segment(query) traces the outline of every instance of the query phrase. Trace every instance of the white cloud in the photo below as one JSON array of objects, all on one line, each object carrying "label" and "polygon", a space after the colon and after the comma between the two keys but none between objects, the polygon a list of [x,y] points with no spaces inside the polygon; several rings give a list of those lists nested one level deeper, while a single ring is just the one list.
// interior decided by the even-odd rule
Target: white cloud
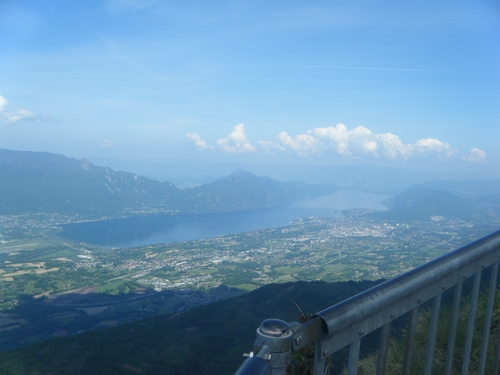
[{"label": "white cloud", "polygon": [[463,156],[462,159],[466,161],[483,163],[487,161],[487,157],[486,153],[482,150],[477,148],[472,148],[468,156]]},{"label": "white cloud", "polygon": [[283,131],[278,135],[279,143],[274,146],[274,148],[279,149],[280,147],[284,150],[290,150],[296,153],[301,156],[305,156],[318,153],[322,151],[323,146],[321,142],[317,139],[309,134],[299,134],[293,138]]},{"label": "white cloud", "polygon": [[19,109],[18,109],[13,112],[3,111],[2,116],[2,121],[3,121],[8,124],[12,124],[21,121],[26,120],[30,121],[36,119],[36,115],[32,112],[27,110]]},{"label": "white cloud", "polygon": [[452,148],[451,148],[449,144],[434,138],[428,138],[422,139],[417,141],[414,146],[415,151],[419,153],[426,154],[432,153],[435,154],[439,154],[447,156],[452,156],[456,151]]},{"label": "white cloud", "polygon": [[112,148],[116,146],[116,142],[114,140],[110,140],[104,139],[100,144],[101,147],[106,148]]},{"label": "white cloud", "polygon": [[[349,130],[343,123],[335,126],[313,128],[304,133],[293,136],[285,131],[281,131],[274,141],[266,140],[257,140],[258,149],[271,154],[284,153],[303,157],[312,156],[318,156],[337,155],[348,158],[355,158],[370,157],[404,161],[412,159],[429,157],[435,159],[449,159],[455,156],[456,150],[447,143],[435,138],[425,138],[418,140],[414,143],[404,143],[397,135],[390,133],[383,133],[377,134],[362,125]],[[246,137],[243,124],[238,124],[228,136],[217,141],[217,145],[223,152],[234,153],[255,152],[256,148],[250,144]],[[462,158],[466,161],[486,161],[486,154],[478,149],[472,149],[470,155]],[[196,132],[187,135],[201,151],[212,147],[205,143]]]},{"label": "white cloud", "polygon": [[200,136],[196,133],[188,133],[187,136],[190,141],[193,142],[198,149],[198,150],[202,151],[206,150],[213,149],[213,147],[208,145],[207,144],[204,140],[202,140]]},{"label": "white cloud", "polygon": [[350,130],[343,124],[338,124],[334,126],[310,129],[304,134],[300,134],[293,137],[286,132],[282,132],[278,135],[277,140],[274,144],[268,141],[259,141],[259,145],[264,145],[266,150],[272,149],[277,150],[281,149],[301,156],[327,154],[334,154],[352,158],[369,157],[406,160],[412,157],[420,157],[428,155],[439,157],[450,157],[456,152],[449,144],[433,138],[422,139],[413,144],[404,144],[398,136],[390,133],[376,134],[362,125]]},{"label": "white cloud", "polygon": [[375,142],[377,143],[380,155],[385,158],[393,160],[396,159],[401,159],[405,160],[413,155],[413,146],[410,144],[404,144],[397,135],[390,133],[386,133],[382,134],[375,134]]},{"label": "white cloud", "polygon": [[27,110],[21,109],[17,109],[13,111],[7,110],[8,105],[8,101],[4,97],[0,95],[0,121],[10,125],[20,121],[27,120],[34,120],[38,117],[32,112]]},{"label": "white cloud", "polygon": [[281,145],[275,142],[271,141],[262,140],[258,140],[257,142],[260,148],[261,149],[270,154],[274,154],[276,152],[283,152],[287,150]]},{"label": "white cloud", "polygon": [[307,133],[311,135],[323,143],[326,149],[332,150],[338,154],[343,155],[348,155],[352,152],[349,151],[349,136],[347,128],[344,124],[337,124],[337,127],[317,128],[308,131]]},{"label": "white cloud", "polygon": [[0,95],[0,112],[3,112],[5,108],[8,104],[8,102],[4,97]]},{"label": "white cloud", "polygon": [[406,159],[412,154],[413,150],[412,145],[404,145],[397,136],[389,133],[385,134],[375,134],[365,127],[360,126],[350,130],[343,124],[338,124],[334,127],[329,127],[315,128],[292,138],[287,132],[282,132],[277,136],[278,140],[273,144],[269,141],[259,141],[259,145],[265,145],[267,149],[281,149],[293,152],[300,156],[328,154],[335,154],[347,157],[357,158],[362,156],[383,157],[391,159],[402,158]]},{"label": "white cloud", "polygon": [[232,132],[225,138],[220,139],[216,142],[219,147],[224,151],[228,153],[238,153],[255,152],[255,147],[250,144],[245,134],[244,129],[244,124],[242,123],[235,126]]},{"label": "white cloud", "polygon": [[363,126],[359,126],[348,132],[348,136],[350,141],[350,148],[353,153],[370,154],[376,155],[379,147],[376,141],[375,136],[370,130]]}]

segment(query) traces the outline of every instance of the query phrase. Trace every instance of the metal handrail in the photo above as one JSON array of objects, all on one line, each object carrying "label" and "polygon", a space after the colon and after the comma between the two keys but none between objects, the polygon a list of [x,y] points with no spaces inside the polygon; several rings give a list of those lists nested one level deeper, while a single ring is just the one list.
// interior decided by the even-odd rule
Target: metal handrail
[{"label": "metal handrail", "polygon": [[[461,299],[463,282],[467,279],[473,277],[474,281],[462,374],[467,375],[469,363],[478,295],[482,272],[491,265],[491,277],[485,330],[482,347],[479,374],[484,373],[488,338],[492,316],[493,301],[497,284],[497,274],[500,258],[500,230],[398,276],[344,301],[319,312],[309,321],[300,325],[296,323],[288,323],[289,330],[285,338],[266,334],[265,321],[257,331],[257,339],[254,345],[254,351],[259,352],[265,345],[269,366],[263,374],[285,374],[286,365],[273,366],[272,361],[273,355],[291,359],[291,351],[297,351],[315,342],[314,375],[322,375],[325,370],[325,360],[333,353],[350,345],[347,374],[357,374],[360,342],[362,337],[382,327],[377,374],[383,374],[385,370],[385,361],[390,333],[391,321],[409,312],[408,332],[403,369],[404,374],[410,374],[413,345],[413,338],[419,306],[432,299],[432,315],[424,370],[425,374],[431,374],[436,333],[442,294],[445,290],[454,288],[454,297],[452,323],[445,373],[451,374],[457,317]],[[289,342],[290,352],[285,355],[283,347],[273,352],[273,343],[277,340]],[[495,359],[495,375],[500,369],[500,359]],[[497,339],[497,353],[500,358],[500,332]]]}]

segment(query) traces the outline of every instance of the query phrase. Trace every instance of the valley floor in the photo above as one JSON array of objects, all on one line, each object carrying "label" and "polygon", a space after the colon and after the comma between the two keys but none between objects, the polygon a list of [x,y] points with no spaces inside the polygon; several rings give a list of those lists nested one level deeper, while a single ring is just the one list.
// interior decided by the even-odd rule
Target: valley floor
[{"label": "valley floor", "polygon": [[187,309],[258,288],[263,285],[293,281],[332,281],[388,279],[413,268],[496,230],[500,225],[499,220],[453,220],[434,216],[430,221],[405,223],[388,222],[366,215],[366,211],[348,211],[345,218],[312,218],[297,220],[289,226],[231,235],[202,240],[120,249],[103,249],[83,243],[72,243],[58,238],[56,220],[42,220],[38,218],[2,217],[3,230],[0,234],[0,350],[7,350],[56,336],[63,336],[161,314],[173,314]]}]

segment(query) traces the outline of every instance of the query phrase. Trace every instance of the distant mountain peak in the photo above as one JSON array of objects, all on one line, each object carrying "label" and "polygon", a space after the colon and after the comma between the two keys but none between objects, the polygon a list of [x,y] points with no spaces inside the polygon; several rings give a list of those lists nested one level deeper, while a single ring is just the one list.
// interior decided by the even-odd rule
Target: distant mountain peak
[{"label": "distant mountain peak", "polygon": [[237,169],[229,175],[220,178],[215,181],[216,182],[222,181],[227,182],[227,181],[232,182],[239,182],[251,180],[255,180],[262,179],[262,177],[259,177],[252,173],[241,169]]},{"label": "distant mountain peak", "polygon": [[224,178],[249,178],[254,179],[261,178],[256,175],[250,172],[246,171],[242,169],[238,169],[234,171],[229,175]]},{"label": "distant mountain peak", "polygon": [[78,160],[55,154],[0,150],[0,214],[24,212],[39,212],[71,214],[86,214],[95,216],[110,215],[161,213],[166,212],[199,213],[240,211],[279,206],[311,196],[330,194],[337,189],[332,185],[311,185],[299,183],[282,182],[266,177],[259,177],[240,168],[228,176],[195,188],[180,190],[169,182],[161,182],[126,172],[116,172],[110,168],[95,166],[85,159]]},{"label": "distant mountain peak", "polygon": [[437,216],[450,219],[464,219],[469,218],[478,212],[478,208],[472,200],[464,198],[447,191],[425,188],[420,185],[414,185],[401,193],[389,198],[383,202],[390,209],[386,211],[372,214],[372,216],[381,217],[387,219],[405,221],[423,221],[436,220]]},{"label": "distant mountain peak", "polygon": [[242,169],[238,169],[229,175],[232,176],[250,176],[257,177],[257,176],[250,172],[246,171]]}]

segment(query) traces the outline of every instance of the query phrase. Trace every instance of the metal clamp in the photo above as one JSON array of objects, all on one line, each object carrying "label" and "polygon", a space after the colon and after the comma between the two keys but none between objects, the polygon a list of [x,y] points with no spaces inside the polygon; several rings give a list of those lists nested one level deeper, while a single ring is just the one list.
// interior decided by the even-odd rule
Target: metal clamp
[{"label": "metal clamp", "polygon": [[261,326],[257,329],[256,340],[254,344],[254,352],[259,352],[258,356],[266,360],[269,366],[268,370],[264,374],[271,375],[282,375],[286,374],[286,367],[291,363],[292,347],[292,332],[288,323],[282,320],[276,319],[268,319],[262,322]]}]

